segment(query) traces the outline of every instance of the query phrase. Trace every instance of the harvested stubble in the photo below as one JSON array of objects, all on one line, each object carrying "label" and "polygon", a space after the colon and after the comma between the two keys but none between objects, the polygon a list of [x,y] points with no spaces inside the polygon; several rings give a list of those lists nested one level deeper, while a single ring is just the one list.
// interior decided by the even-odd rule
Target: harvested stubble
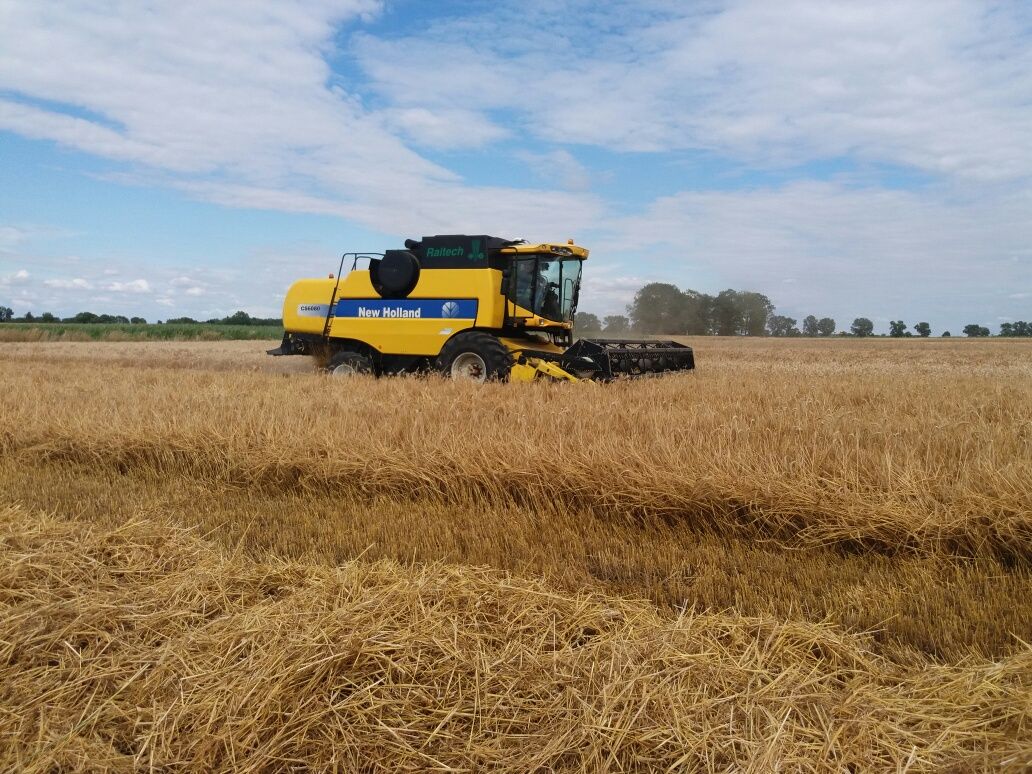
[{"label": "harvested stubble", "polygon": [[1027,563],[1032,553],[1032,382],[1018,370],[1004,380],[928,364],[880,366],[862,354],[850,365],[808,360],[716,365],[698,375],[615,385],[467,385],[417,379],[357,380],[349,385],[315,376],[272,379],[268,374],[119,369],[117,373],[69,363],[55,379],[53,364],[24,361],[6,376],[0,400],[0,450],[27,461],[69,460],[249,486],[448,502],[476,500],[487,505],[534,508],[542,503],[623,517],[664,519],[704,531],[788,540],[801,547],[833,544],[891,552],[906,549],[989,556]]},{"label": "harvested stubble", "polygon": [[703,534],[671,524],[627,520],[581,510],[487,506],[475,501],[445,504],[293,490],[274,492],[150,472],[75,464],[26,465],[17,458],[0,461],[0,501],[25,503],[48,512],[67,513],[101,526],[116,526],[144,515],[194,526],[209,539],[254,557],[267,555],[333,565],[353,559],[485,565],[523,576],[546,576],[552,584],[572,592],[591,587],[612,594],[647,597],[664,610],[732,610],[743,615],[835,623],[852,631],[872,631],[871,648],[903,664],[921,663],[926,655],[954,661],[973,656],[1001,658],[1032,638],[1032,572],[985,557],[972,560],[929,554],[886,555],[878,552],[843,552],[827,546],[794,551],[771,541]]},{"label": "harvested stubble", "polygon": [[823,626],[712,614],[665,618],[643,603],[589,594],[561,595],[547,586],[470,568],[353,563],[337,568],[221,555],[205,541],[150,519],[110,530],[8,507],[0,511],[0,765],[22,771],[163,769],[257,771],[287,769],[369,771],[486,770],[853,770],[1021,769],[1032,764],[1029,736],[1032,650],[997,661],[903,669],[871,654],[864,639]]},{"label": "harvested stubble", "polygon": [[13,372],[19,368],[21,363],[45,363],[58,370],[73,364],[88,365],[94,369],[105,369],[115,366],[130,367],[134,369],[160,369],[223,371],[251,371],[271,373],[312,373],[311,360],[303,357],[267,357],[264,352],[271,346],[267,341],[259,342],[242,340],[210,342],[178,340],[174,341],[135,341],[130,344],[121,342],[90,342],[58,341],[42,343],[20,341],[0,344],[0,373],[8,369]]},{"label": "harvested stubble", "polygon": [[[13,344],[0,348],[0,502],[19,502],[115,524],[141,510],[200,527],[215,539],[253,551],[334,563],[355,557],[484,564],[522,574],[546,575],[569,590],[591,585],[614,593],[646,596],[666,608],[732,609],[745,614],[834,622],[850,629],[875,629],[879,652],[905,663],[911,650],[949,660],[1004,655],[1032,636],[1029,522],[1032,516],[1032,348],[1018,342],[700,341],[698,376],[601,387],[591,385],[471,386],[419,380],[337,382],[301,373],[288,377],[252,372],[256,368],[309,368],[304,358],[265,358],[260,344]],[[977,555],[970,560],[953,556],[954,549]]]}]

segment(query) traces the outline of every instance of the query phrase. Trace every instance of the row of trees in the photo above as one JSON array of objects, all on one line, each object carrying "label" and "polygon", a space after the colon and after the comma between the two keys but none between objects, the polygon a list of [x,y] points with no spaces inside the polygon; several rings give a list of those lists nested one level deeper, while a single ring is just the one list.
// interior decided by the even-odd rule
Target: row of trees
[{"label": "row of trees", "polygon": [[[903,337],[908,337],[916,333],[921,337],[927,337],[931,335],[931,328],[928,322],[919,322],[913,326],[913,332],[907,330],[907,324],[901,320],[890,321],[890,328],[889,335],[896,338]],[[950,335],[949,332],[944,332],[944,335]]]},{"label": "row of trees", "polygon": [[[927,337],[931,335],[931,326],[926,322],[919,322],[913,326],[913,332],[907,329],[907,324],[901,320],[890,321],[889,337],[910,337],[915,333],[921,337]],[[1032,324],[1022,321],[1011,323],[1001,323],[999,337],[1032,337]],[[961,330],[966,337],[987,337],[991,336],[990,328],[977,324],[968,324]],[[941,337],[950,337],[951,333],[944,330]]]},{"label": "row of trees", "polygon": [[1009,322],[1000,324],[1000,331],[999,335],[1002,337],[1032,337],[1032,322],[1020,321],[1011,323]]},{"label": "row of trees", "polygon": [[[670,283],[650,283],[640,289],[627,309],[627,315],[610,315],[601,320],[592,313],[577,313],[577,332],[588,334],[597,333],[618,336],[633,330],[641,334],[702,335],[732,335],[789,337],[796,336],[825,337],[835,335],[837,328],[834,318],[809,315],[799,324],[796,318],[776,314],[774,305],[766,295],[750,291],[725,290],[713,296],[693,290],[682,290]],[[932,333],[931,325],[924,321],[916,323],[910,331],[905,321],[890,321],[890,337],[918,336],[929,337]],[[875,335],[873,320],[859,316],[841,335],[864,337]],[[1023,322],[1001,324],[1000,336],[1032,336],[1032,325]],[[988,329],[975,323],[963,328],[964,334],[970,337],[991,335]],[[951,332],[946,331],[942,335],[947,338]]]},{"label": "row of trees", "polygon": [[722,335],[747,335],[760,336],[768,333],[768,324],[781,325],[781,320],[774,320],[774,307],[767,296],[756,292],[727,290],[713,296],[692,290],[683,291],[669,283],[650,283],[639,290],[627,311],[628,315],[611,315],[601,320],[595,315],[588,313],[578,313],[578,328],[584,332],[599,331],[609,334],[620,334],[632,329],[641,334]]},{"label": "row of trees", "polygon": [[[582,312],[577,315],[578,332],[584,334],[601,333],[617,336],[633,331],[641,334],[781,336],[829,337],[836,333],[836,321],[829,317],[806,316],[799,327],[796,319],[775,313],[775,308],[766,295],[749,291],[725,290],[714,296],[692,290],[683,291],[670,283],[649,283],[637,292],[625,315],[611,315],[601,319],[592,313]],[[48,312],[35,316],[30,312],[16,319],[11,308],[0,305],[0,322],[147,324],[145,318],[82,312],[67,318],[60,318]],[[280,318],[256,318],[240,310],[229,316],[201,321],[188,317],[169,318],[165,324],[282,325]],[[910,331],[903,320],[890,321],[889,337],[929,337],[932,332],[929,322],[917,322]],[[1032,337],[1032,322],[1018,321],[1001,323],[999,337]],[[853,321],[848,330],[838,334],[862,337],[874,336],[874,322],[861,316]],[[967,337],[989,337],[991,330],[978,324],[968,324],[962,331]],[[951,332],[945,331],[942,336],[949,337]]]},{"label": "row of trees", "polygon": [[238,311],[233,314],[223,318],[214,318],[202,321],[187,317],[171,318],[165,321],[168,324],[194,324],[203,323],[207,324],[269,326],[279,326],[283,324],[281,318],[261,318],[253,317],[242,311]]},{"label": "row of trees", "polygon": [[60,318],[49,312],[45,312],[37,316],[27,311],[23,317],[13,318],[13,311],[6,307],[0,307],[0,322],[24,322],[82,324],[88,323],[127,324],[146,324],[146,320],[141,317],[128,317],[120,315],[98,314],[83,312],[68,318]]},{"label": "row of trees", "polygon": [[[60,318],[47,311],[37,316],[27,311],[23,317],[14,317],[13,310],[5,306],[0,306],[0,322],[26,322],[76,324],[147,324],[147,319],[140,317],[128,317],[121,315],[97,314],[90,312],[81,312],[68,318]],[[187,317],[171,318],[165,321],[166,324],[190,324],[247,325],[278,326],[282,324],[281,318],[255,318],[243,311],[238,311],[224,318],[213,318],[202,321]],[[163,323],[159,319],[158,324]]]}]

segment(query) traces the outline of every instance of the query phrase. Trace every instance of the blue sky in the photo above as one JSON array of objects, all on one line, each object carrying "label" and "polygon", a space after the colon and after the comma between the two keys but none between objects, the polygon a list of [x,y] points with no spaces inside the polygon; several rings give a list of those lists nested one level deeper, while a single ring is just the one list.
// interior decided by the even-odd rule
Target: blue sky
[{"label": "blue sky", "polygon": [[86,309],[161,318],[220,316],[241,308],[272,317],[290,280],[334,271],[341,251],[395,247],[407,236],[464,231],[553,242],[571,237],[592,249],[581,307],[603,315],[622,312],[637,286],[657,279],[711,293],[729,287],[767,292],[782,314],[834,316],[842,327],[863,314],[885,331],[889,319],[929,320],[935,330],[1032,318],[1032,5],[1019,2],[766,2],[479,2],[447,3],[320,0],[51,2],[0,0],[0,305],[66,314]]}]

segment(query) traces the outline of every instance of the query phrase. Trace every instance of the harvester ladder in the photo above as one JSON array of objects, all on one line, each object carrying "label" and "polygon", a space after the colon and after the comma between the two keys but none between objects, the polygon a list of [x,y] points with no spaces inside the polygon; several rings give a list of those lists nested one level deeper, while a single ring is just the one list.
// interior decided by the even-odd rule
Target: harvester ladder
[{"label": "harvester ladder", "polygon": [[337,295],[343,271],[343,267],[348,257],[352,258],[352,263],[350,271],[354,271],[357,267],[357,263],[360,258],[365,258],[371,260],[384,257],[384,253],[372,252],[349,252],[342,255],[336,278],[334,288],[329,301],[326,318],[324,322],[324,336],[329,336],[330,332],[330,326],[333,315],[333,309],[337,299]]}]

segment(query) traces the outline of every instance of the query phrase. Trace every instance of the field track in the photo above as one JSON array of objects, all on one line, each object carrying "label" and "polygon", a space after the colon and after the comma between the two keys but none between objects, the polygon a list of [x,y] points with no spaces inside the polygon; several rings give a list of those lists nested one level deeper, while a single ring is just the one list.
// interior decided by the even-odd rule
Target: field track
[{"label": "field track", "polygon": [[[197,768],[259,768],[284,759],[347,767],[374,749],[389,750],[383,768],[737,769],[804,768],[1013,768],[1032,763],[1032,347],[1021,341],[701,340],[698,374],[615,384],[465,385],[434,378],[332,380],[314,373],[306,358],[265,358],[268,342],[0,343],[0,546],[4,551],[0,625],[9,689],[0,699],[0,764],[44,771],[52,763],[72,768],[101,753],[114,769],[193,759]],[[45,682],[49,704],[35,702],[31,687]]]}]

